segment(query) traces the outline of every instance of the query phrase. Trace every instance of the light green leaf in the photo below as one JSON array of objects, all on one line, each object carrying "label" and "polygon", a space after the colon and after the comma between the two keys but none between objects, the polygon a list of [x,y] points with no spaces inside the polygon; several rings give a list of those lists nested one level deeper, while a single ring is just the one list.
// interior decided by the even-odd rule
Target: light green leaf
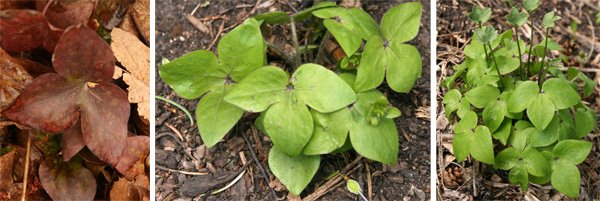
[{"label": "light green leaf", "polygon": [[585,108],[578,108],[575,115],[575,126],[576,136],[575,134],[576,139],[580,139],[584,137],[590,133],[594,128],[596,126],[596,122],[592,116],[587,112]]},{"label": "light green leaf", "polygon": [[483,85],[472,89],[466,93],[465,92],[465,97],[468,99],[471,104],[478,108],[483,108],[487,106],[491,103],[499,98],[500,93],[499,89],[493,86],[489,85]]},{"label": "light green leaf", "polygon": [[268,67],[263,67],[253,72],[245,78],[225,97],[225,100],[246,110],[254,112],[261,112],[267,109],[271,105],[281,101],[282,94],[285,92],[288,81],[288,75],[283,71],[277,67],[267,66]]},{"label": "light green leaf", "polygon": [[359,185],[355,180],[349,179],[347,182],[347,189],[354,194],[358,194],[357,195],[362,192],[362,191]]},{"label": "light green leaf", "polygon": [[484,123],[490,130],[492,132],[496,131],[496,130],[502,123],[504,119],[506,112],[506,102],[502,100],[498,99],[497,101],[492,101],[492,103],[483,110],[482,118],[483,118]]},{"label": "light green leaf", "polygon": [[250,18],[241,25],[235,28],[221,39],[218,46],[218,50],[219,60],[221,65],[220,70],[227,73],[233,80],[238,82],[251,72],[263,66],[264,61],[265,49],[264,40],[261,33],[258,22],[254,18]]},{"label": "light green leaf", "polygon": [[504,118],[504,120],[500,126],[498,128],[493,135],[493,137],[499,141],[504,145],[506,145],[511,132],[512,124],[512,120],[507,118]]},{"label": "light green leaf", "polygon": [[465,132],[456,134],[453,139],[453,153],[455,157],[457,162],[461,162],[467,158],[471,149],[471,141],[473,137],[473,131],[469,130]]},{"label": "light green leaf", "polygon": [[470,111],[458,122],[454,129],[454,133],[457,133],[455,134],[466,132],[467,130],[471,130],[475,128],[477,126],[478,118],[477,114],[475,112],[471,111]]},{"label": "light green leaf", "polygon": [[346,55],[351,55],[355,53],[358,49],[362,45],[363,41],[359,35],[355,32],[346,28],[340,23],[335,20],[331,19],[324,19],[323,23],[327,29],[331,32],[338,42],[344,51]]},{"label": "light green leaf", "polygon": [[445,112],[448,119],[450,115],[453,111],[454,111],[458,109],[460,100],[462,95],[457,89],[453,89],[449,91],[448,91],[444,97],[442,103],[446,104],[445,108]]},{"label": "light green leaf", "polygon": [[228,133],[228,132],[237,122],[241,117],[244,111],[242,109],[223,100],[223,98],[231,88],[234,88],[234,84],[230,84],[218,88],[214,88],[199,101],[196,110],[196,117],[198,124],[198,128],[204,143],[209,148],[213,146]]},{"label": "light green leaf", "polygon": [[485,52],[483,44],[480,43],[476,41],[472,41],[470,45],[465,46],[464,51],[465,55],[467,55],[467,57],[474,59],[485,59]]},{"label": "light green leaf", "polygon": [[[534,175],[529,175],[529,181],[533,183],[542,185],[546,184],[550,181],[551,177],[551,173],[548,173],[548,175],[540,177],[532,176]],[[547,162],[549,166],[548,165],[549,170],[553,170],[555,156],[550,152],[546,151],[541,151],[543,152],[539,152],[543,155]]]},{"label": "light green leaf", "polygon": [[518,163],[520,158],[521,158],[521,152],[515,148],[511,147],[509,147],[500,152],[495,158],[494,167],[495,168],[504,170],[508,170],[514,167]]},{"label": "light green leaf", "polygon": [[395,107],[390,107],[392,106],[385,108],[385,113],[387,114],[383,117],[391,119],[396,118],[402,115],[401,114],[401,113],[399,109]]},{"label": "light green leaf", "polygon": [[513,113],[520,112],[530,106],[532,102],[536,99],[539,91],[539,87],[535,82],[531,81],[525,81],[516,87],[511,96],[507,102],[507,107],[508,111]]},{"label": "light green leaf", "polygon": [[[280,24],[289,23],[291,22],[290,17],[286,12],[280,11],[272,11],[274,12],[269,12],[261,14],[258,15],[253,18],[257,20],[258,21],[262,20],[267,24]],[[311,16],[311,12],[323,8],[335,6],[335,2],[322,2],[317,5],[299,12],[293,15],[295,22],[299,22]]]},{"label": "light green leaf", "polygon": [[592,143],[587,141],[577,140],[563,140],[555,146],[553,151],[554,155],[560,159],[573,165],[576,165],[582,163],[588,155],[592,147]]},{"label": "light green leaf", "polygon": [[523,161],[523,165],[527,170],[529,174],[540,177],[548,175],[550,173],[550,169],[548,164],[546,160],[542,154],[535,149],[533,148],[527,148],[522,154]]},{"label": "light green leaf", "polygon": [[369,123],[363,117],[362,120],[353,123],[352,129],[350,132],[350,139],[355,150],[364,157],[384,163],[393,167],[396,163],[396,159],[398,154],[398,148],[399,144],[398,139],[398,135],[395,124],[392,119],[387,119],[385,118],[380,120],[378,125],[374,126]]},{"label": "light green leaf", "polygon": [[356,95],[350,86],[349,86],[333,72],[317,64],[304,64],[297,69],[292,76],[293,92],[298,95],[298,98],[315,110],[326,113],[335,111],[356,101]]},{"label": "light green leaf", "polygon": [[[313,15],[314,15],[320,18],[329,18],[334,22],[342,26],[343,30],[332,30],[327,27],[332,33],[336,38],[339,41],[341,38],[336,35],[333,31],[340,32],[340,31],[347,32],[351,32],[357,34],[361,39],[367,40],[374,35],[381,35],[379,27],[373,18],[367,13],[363,10],[359,8],[353,8],[349,9],[341,7],[329,7],[313,11]],[[352,55],[352,53],[346,55]]]},{"label": "light green leaf", "polygon": [[469,101],[468,101],[466,97],[463,97],[459,102],[460,105],[459,106],[457,111],[457,115],[459,118],[463,118],[467,113],[471,111],[471,105]]},{"label": "light green leaf", "polygon": [[[516,58],[504,56],[499,56],[495,58],[500,72],[502,75],[510,73],[516,70],[519,66],[519,60]],[[490,72],[492,72],[497,74],[494,66],[494,70]]]},{"label": "light green leaf", "polygon": [[212,52],[204,50],[198,50],[190,53],[158,67],[161,78],[179,95],[187,99],[195,99],[218,85],[224,85],[227,74],[219,70],[219,66],[217,58]]},{"label": "light green leaf", "polygon": [[555,107],[549,99],[548,95],[542,93],[537,95],[536,99],[533,102],[527,109],[527,114],[532,123],[536,128],[541,130],[545,129],[552,119],[554,115],[555,110],[554,109]]},{"label": "light green leaf", "polygon": [[559,118],[558,116],[553,114],[552,116],[553,116],[550,122],[546,128],[542,130],[537,128],[536,128],[531,137],[531,146],[534,147],[542,147],[550,145],[555,142],[559,137]]},{"label": "light green leaf", "polygon": [[495,40],[498,36],[497,30],[496,30],[492,27],[494,26],[488,25],[481,28],[477,28],[475,31],[475,33],[477,36],[476,41],[483,44],[487,44],[490,43]]},{"label": "light green leaf", "polygon": [[560,16],[556,16],[554,15],[554,11],[553,11],[544,15],[543,20],[543,28],[546,29],[552,27],[554,27],[556,21],[562,18]]},{"label": "light green leaf", "polygon": [[473,138],[471,142],[471,155],[476,159],[484,163],[490,164],[494,164],[494,156],[492,139],[491,134],[489,130],[486,126],[478,126],[475,131]]},{"label": "light green leaf", "polygon": [[483,9],[476,5],[473,5],[473,7],[472,12],[468,13],[468,16],[470,20],[478,24],[479,23],[486,23],[491,15],[491,8],[485,8]]},{"label": "light green leaf", "polygon": [[410,45],[406,45],[396,41],[390,41],[384,42],[380,36],[374,35],[368,40],[363,54],[361,63],[358,69],[357,77],[354,88],[358,92],[360,92],[375,88],[380,85],[387,70],[387,80],[389,85],[394,91],[401,92],[405,92],[410,90],[417,79],[421,76],[422,64],[420,55],[417,49]]},{"label": "light green leaf", "polygon": [[556,109],[564,109],[575,105],[581,101],[581,99],[575,90],[574,90],[565,82],[556,78],[551,78],[544,82],[542,89],[543,92],[548,95],[548,97],[553,103]]},{"label": "light green leaf", "polygon": [[320,156],[306,156],[301,154],[295,157],[291,157],[279,151],[277,147],[272,147],[270,152],[268,161],[269,167],[273,173],[287,188],[293,195],[299,195],[310,182],[317,171],[320,163]]},{"label": "light green leaf", "polygon": [[568,163],[562,159],[555,162],[555,167],[551,177],[552,185],[555,188],[559,191],[571,197],[576,198],[579,196],[580,174],[578,168],[574,165]]},{"label": "light green leaf", "polygon": [[263,122],[264,126],[274,145],[282,152],[290,156],[296,156],[301,153],[301,152],[311,138],[313,130],[313,119],[307,107],[299,101],[297,96],[296,96],[290,91],[286,91],[282,100],[278,103],[273,105],[265,112],[265,116]]},{"label": "light green leaf", "polygon": [[538,8],[539,4],[539,0],[524,0],[523,3],[524,8],[528,11],[530,12],[536,10]]},{"label": "light green leaf", "polygon": [[528,174],[526,169],[524,166],[523,162],[519,162],[509,173],[509,179],[510,183],[518,185],[522,186],[521,187],[522,192],[525,192],[527,188],[528,184]]},{"label": "light green leaf", "polygon": [[421,17],[422,11],[422,7],[420,2],[411,2],[409,3],[404,3],[394,7],[387,11],[383,18],[381,22],[382,32],[384,37],[389,41],[393,41],[399,44],[406,41],[413,39],[417,35],[419,28]]},{"label": "light green leaf", "polygon": [[505,16],[506,19],[508,23],[512,24],[511,25],[519,27],[524,25],[527,21],[527,17],[528,17],[527,13],[523,12],[520,13],[519,11],[516,7],[512,7],[511,12],[511,13]]},{"label": "light green leaf", "polygon": [[310,110],[314,121],[314,127],[312,137],[306,146],[303,151],[303,155],[310,155],[327,154],[343,146],[346,141],[350,127],[352,123],[348,118],[350,115],[350,110],[346,108],[343,108],[337,111],[329,113],[321,113],[315,110]]}]

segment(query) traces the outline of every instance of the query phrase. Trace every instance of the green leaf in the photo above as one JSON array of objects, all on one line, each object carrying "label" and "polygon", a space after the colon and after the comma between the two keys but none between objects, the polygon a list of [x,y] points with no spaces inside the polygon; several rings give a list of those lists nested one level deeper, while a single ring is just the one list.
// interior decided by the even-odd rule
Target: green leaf
[{"label": "green leaf", "polygon": [[539,4],[539,0],[524,0],[523,3],[524,8],[528,11],[530,12],[536,10],[538,8]]},{"label": "green leaf", "polygon": [[534,147],[542,147],[550,145],[555,142],[559,137],[559,117],[556,115],[552,115],[553,117],[550,122],[546,128],[542,130],[536,128],[531,137],[531,146]]},{"label": "green leaf", "polygon": [[490,164],[494,164],[494,155],[492,139],[491,134],[489,130],[486,126],[480,126],[475,129],[475,132],[473,138],[471,142],[471,155],[476,159],[484,163]]},{"label": "green leaf", "polygon": [[218,48],[218,53],[221,64],[221,70],[228,73],[234,81],[239,81],[251,72],[263,65],[264,51],[265,51],[264,42],[260,30],[258,22],[254,19],[250,18],[241,25],[237,27],[222,38],[219,43]]},{"label": "green leaf", "polygon": [[555,146],[553,151],[554,155],[560,159],[573,165],[576,165],[582,163],[588,155],[592,147],[592,143],[590,142],[578,140],[563,140]]},{"label": "green leaf", "polygon": [[519,162],[509,173],[509,179],[510,183],[518,185],[522,186],[521,187],[522,192],[525,192],[527,188],[528,184],[528,174],[523,162]]},{"label": "green leaf", "polygon": [[395,107],[389,107],[385,108],[385,116],[383,117],[391,119],[396,118],[402,115],[401,114],[401,113],[399,109]]},{"label": "green leaf", "polygon": [[281,101],[281,98],[287,87],[288,81],[288,75],[283,71],[277,67],[267,66],[258,69],[245,78],[240,82],[245,84],[238,84],[225,98],[226,101],[232,103],[245,110],[253,112],[261,112],[267,109],[271,105]]},{"label": "green leaf", "polygon": [[521,151],[530,146],[528,145],[529,141],[529,137],[533,132],[535,128],[531,127],[523,130],[513,130],[510,136],[509,140],[509,144]]},{"label": "green leaf", "polygon": [[511,132],[512,124],[512,120],[505,117],[502,123],[498,128],[493,135],[493,137],[499,141],[504,145],[506,145]]},{"label": "green leaf", "polygon": [[381,30],[385,38],[390,41],[394,41],[397,43],[401,43],[412,39],[417,36],[421,19],[422,7],[420,2],[410,2],[401,4],[392,8],[385,13],[381,22]]},{"label": "green leaf", "polygon": [[555,111],[553,103],[549,99],[549,95],[542,93],[537,95],[536,99],[533,102],[527,109],[527,114],[532,123],[536,128],[541,130],[545,129],[552,119]]},{"label": "green leaf", "polygon": [[[464,50],[465,56],[466,54],[468,58],[477,59],[485,59],[485,52],[483,44],[480,43],[472,40],[471,44],[465,46]],[[476,32],[474,36],[477,34]]]},{"label": "green leaf", "polygon": [[198,50],[190,53],[161,66],[158,67],[161,78],[179,95],[187,99],[194,99],[199,97],[208,91],[212,88],[225,83],[226,73],[219,70],[219,67],[217,58],[212,52],[205,50]]},{"label": "green leaf", "polygon": [[511,147],[509,147],[500,152],[495,158],[494,167],[495,168],[504,170],[508,170],[514,167],[518,163],[520,158],[521,158],[521,152],[515,148]]},{"label": "green leaf", "polygon": [[[546,184],[550,181],[551,177],[551,173],[549,171],[548,174],[546,176],[538,177],[531,175],[529,175],[529,181],[536,184],[542,184],[540,185]],[[549,170],[553,170],[554,164],[554,159],[555,159],[554,155],[550,152],[546,151],[541,151],[543,152],[540,152],[544,157],[546,161],[548,164],[548,168]]]},{"label": "green leaf", "polygon": [[471,141],[473,137],[473,133],[474,134],[472,130],[468,130],[465,132],[456,134],[453,139],[453,153],[455,157],[457,162],[461,162],[467,158],[471,149]]},{"label": "green leaf", "polygon": [[483,85],[472,89],[466,93],[465,92],[465,97],[468,99],[471,104],[478,108],[483,108],[487,106],[491,103],[499,98],[500,93],[499,89],[493,86],[489,85]]},{"label": "green leaf", "polygon": [[321,113],[315,110],[311,110],[312,117],[314,121],[314,127],[312,137],[306,146],[303,151],[303,155],[310,155],[327,154],[343,146],[346,141],[351,124],[351,119],[346,118],[350,115],[350,110],[346,108],[343,108],[337,111],[329,113]]},{"label": "green leaf", "polygon": [[301,154],[294,157],[289,156],[278,150],[277,146],[272,148],[270,152],[268,161],[269,167],[273,173],[287,188],[293,195],[299,195],[312,179],[319,167],[320,161],[320,156],[306,156]]},{"label": "green leaf", "polygon": [[462,95],[457,89],[453,89],[449,91],[448,91],[444,97],[442,103],[446,104],[445,108],[445,112],[448,119],[450,115],[453,111],[454,111],[458,109],[460,100]]},{"label": "green leaf", "polygon": [[463,97],[459,102],[460,105],[459,106],[457,111],[457,115],[459,118],[463,118],[467,113],[471,111],[471,105],[469,101],[468,101],[466,97]]},{"label": "green leaf", "polygon": [[[520,64],[519,65],[519,60],[516,58],[504,56],[500,56],[496,57],[496,63],[498,66],[499,70],[502,75],[507,74],[512,72],[518,68]],[[495,73],[497,74],[494,69],[494,71],[490,71],[493,73]]]},{"label": "green leaf", "polygon": [[534,100],[536,100],[539,91],[539,87],[535,82],[531,81],[525,81],[516,87],[511,96],[507,102],[507,107],[508,111],[513,113],[520,112],[529,107]]},{"label": "green leaf", "polygon": [[494,132],[502,123],[504,119],[506,112],[506,102],[502,100],[498,99],[497,101],[492,101],[492,103],[483,110],[483,112],[482,117],[485,125],[489,128],[491,132]]},{"label": "green leaf", "polygon": [[571,197],[576,198],[579,196],[580,174],[578,168],[574,165],[568,163],[562,159],[555,162],[555,167],[551,177],[552,185],[555,188],[559,191]]},{"label": "green leaf", "polygon": [[596,122],[591,115],[587,112],[585,108],[578,108],[575,115],[575,122],[576,139],[580,139],[584,137],[590,133],[595,127],[596,126]]},{"label": "green leaf", "polygon": [[443,80],[441,84],[445,87],[449,89],[450,88],[451,88],[458,76],[459,76],[463,73],[466,68],[467,70],[467,66],[463,64],[458,66],[458,68],[453,75],[448,77],[444,80]]},{"label": "green leaf", "polygon": [[[399,144],[398,139],[398,135],[395,124],[392,119],[387,119],[385,118],[380,120],[378,125],[374,126],[367,122],[366,119],[359,117],[363,120],[355,120],[351,131],[350,132],[350,138],[353,146],[356,151],[363,156],[373,160],[379,161],[388,165],[393,166],[396,164],[396,160],[398,153],[398,148]],[[357,114],[353,114],[354,117]]]},{"label": "green leaf", "polygon": [[486,23],[491,15],[491,8],[485,8],[483,9],[476,5],[473,5],[473,7],[472,12],[468,13],[468,15],[469,19],[477,24],[480,23]]},{"label": "green leaf", "polygon": [[536,149],[532,148],[527,148],[522,154],[523,161],[523,165],[527,170],[529,174],[540,177],[548,175],[550,173],[550,169],[545,157],[539,152]]},{"label": "green leaf", "polygon": [[290,23],[291,21],[289,16],[286,12],[280,11],[272,11],[274,12],[269,12],[257,15],[253,17],[255,20],[259,21],[263,20],[265,24],[279,24]]},{"label": "green leaf", "polygon": [[495,40],[498,36],[497,30],[496,30],[492,27],[494,26],[488,25],[481,28],[477,28],[475,31],[475,33],[477,36],[476,41],[482,43],[482,44],[486,44],[490,43]]},{"label": "green leaf", "polygon": [[457,123],[454,129],[454,133],[459,134],[457,133],[462,133],[473,129],[477,126],[478,118],[476,113],[472,111],[470,111]]},{"label": "green leaf", "polygon": [[263,124],[274,145],[282,152],[290,156],[297,156],[308,142],[312,136],[313,128],[313,119],[307,107],[298,100],[299,98],[290,92],[286,92],[281,102],[273,105],[265,112],[265,116]]},{"label": "green leaf", "polygon": [[369,90],[379,86],[383,80],[384,76],[386,76],[388,84],[394,91],[401,92],[406,92],[410,90],[417,79],[421,76],[422,64],[421,57],[418,51],[414,46],[403,44],[397,40],[387,41],[384,44],[384,39],[377,35],[373,35],[366,44],[361,63],[358,69],[357,77],[354,88],[358,92]]},{"label": "green leaf", "polygon": [[580,97],[575,90],[574,90],[565,82],[556,78],[551,78],[544,82],[542,89],[543,92],[548,95],[548,97],[553,103],[556,109],[563,109],[568,108],[575,105],[581,101]]},{"label": "green leaf", "polygon": [[594,87],[598,85],[598,83],[587,77],[584,73],[580,72],[579,71],[578,75],[581,80],[585,82],[585,84],[583,88],[584,96],[585,97],[589,97],[592,93],[594,89]]},{"label": "green leaf", "polygon": [[362,39],[367,40],[374,35],[381,35],[379,27],[373,18],[363,10],[358,8],[353,8],[349,9],[341,7],[331,7],[313,11],[314,15],[321,18],[326,18],[323,23],[327,29],[331,32],[347,55],[352,55],[362,44]]},{"label": "green leaf", "polygon": [[347,182],[347,189],[354,194],[358,194],[357,195],[362,191],[359,185],[355,180],[349,179]]},{"label": "green leaf", "polygon": [[520,13],[518,9],[516,7],[512,7],[511,12],[511,13],[505,16],[506,19],[509,24],[519,27],[524,25],[527,21],[528,16],[527,13],[523,12]]},{"label": "green leaf", "polygon": [[359,35],[351,30],[349,30],[340,23],[335,20],[331,19],[324,19],[323,23],[327,29],[331,32],[338,42],[344,51],[346,55],[351,55],[355,53],[358,49],[362,45],[363,41]]},{"label": "green leaf", "polygon": [[556,21],[562,18],[560,16],[556,16],[554,15],[554,11],[553,11],[544,15],[543,20],[543,28],[546,29],[552,27],[554,27]]},{"label": "green leaf", "polygon": [[349,86],[333,72],[317,64],[304,64],[297,69],[292,76],[291,80],[293,85],[294,91],[302,101],[312,108],[320,112],[332,112],[342,108],[356,101],[357,98],[355,93],[350,86]]},{"label": "green leaf", "polygon": [[223,98],[236,84],[229,84],[218,88],[214,88],[199,101],[196,110],[196,118],[198,122],[198,128],[203,141],[209,148],[213,146],[228,133],[229,130],[234,126],[244,113],[244,110],[223,100]]}]

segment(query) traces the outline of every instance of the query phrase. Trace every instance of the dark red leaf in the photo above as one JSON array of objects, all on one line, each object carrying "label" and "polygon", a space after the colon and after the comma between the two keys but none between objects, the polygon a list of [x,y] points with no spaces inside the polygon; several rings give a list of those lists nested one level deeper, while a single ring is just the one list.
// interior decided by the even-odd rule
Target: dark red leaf
[{"label": "dark red leaf", "polygon": [[[110,48],[93,30],[83,26],[75,26],[67,29],[57,44],[53,58],[53,66],[58,74],[49,73],[36,78],[18,98],[15,105],[2,113],[5,117],[22,124],[50,133],[62,132],[73,125],[81,115],[81,126],[85,144],[93,153],[112,167],[116,165],[122,155],[125,146],[127,133],[127,123],[130,112],[130,107],[125,92],[114,84],[109,83],[114,71],[114,57]],[[65,143],[71,143],[66,139]]]},{"label": "dark red leaf", "polygon": [[[51,24],[57,28],[61,29],[65,29],[70,26],[80,24],[87,24],[90,17],[94,8],[94,0],[78,0],[58,1],[54,0],[48,8],[45,14],[45,16]],[[40,1],[36,1],[36,6],[38,9],[38,11],[42,11],[47,4],[48,0],[44,0]]]},{"label": "dark red leaf", "polygon": [[63,132],[62,139],[62,149],[63,161],[68,161],[85,147],[85,144],[81,128],[81,123],[82,122],[78,121],[68,129]]},{"label": "dark red leaf", "polygon": [[2,36],[1,45],[4,50],[11,52],[20,52],[30,50],[38,47],[42,45],[50,52],[53,52],[56,42],[62,33],[60,30],[51,30],[45,17],[39,12],[31,10],[9,10],[0,11],[0,35]]},{"label": "dark red leaf", "polygon": [[[144,159],[148,156],[149,152],[149,136],[135,136],[127,138],[127,144],[123,156],[115,168],[129,180],[133,180],[137,175],[144,173]],[[143,168],[136,168],[136,163]]]},{"label": "dark red leaf", "polygon": [[40,182],[46,191],[53,200],[93,200],[96,192],[96,181],[94,176],[90,170],[82,166],[80,159],[76,161],[64,162],[60,161],[53,163],[49,163],[45,160],[40,164],[39,173]]}]

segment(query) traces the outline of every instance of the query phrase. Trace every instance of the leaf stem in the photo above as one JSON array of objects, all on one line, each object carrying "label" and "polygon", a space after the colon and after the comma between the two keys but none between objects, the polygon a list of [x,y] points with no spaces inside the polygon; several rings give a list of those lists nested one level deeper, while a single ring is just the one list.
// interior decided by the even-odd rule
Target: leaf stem
[{"label": "leaf stem", "polygon": [[515,25],[514,30],[515,30],[514,35],[515,35],[518,49],[518,53],[520,65],[519,66],[521,74],[521,80],[525,80],[524,76],[524,72],[523,67],[524,69],[522,62],[522,56],[520,47],[519,38],[517,30],[517,28]]},{"label": "leaf stem", "polygon": [[296,55],[295,53],[296,63],[295,69],[297,69],[299,67],[300,63],[300,57],[298,41],[295,25],[295,22],[293,17],[290,17],[291,21],[291,25],[292,33],[293,44],[295,49]]},{"label": "leaf stem", "polygon": [[530,41],[530,47],[528,55],[527,64],[527,74],[529,78],[530,68],[531,61],[530,60],[531,58],[531,54],[533,46],[533,36],[534,38],[533,28],[534,24],[533,23],[533,15],[532,17],[533,11],[529,12],[531,28]]},{"label": "leaf stem", "polygon": [[547,54],[547,46],[548,42],[549,30],[551,28],[546,28],[546,35],[544,47],[544,52],[543,57],[541,61],[540,70],[538,76],[538,84],[540,89],[540,91],[543,84],[545,75],[544,74],[544,70],[545,70],[544,66],[544,62]]},{"label": "leaf stem", "polygon": [[173,101],[158,95],[155,95],[155,98],[161,100],[162,100],[171,104],[177,107],[187,114],[191,122],[192,127],[194,125],[194,121],[192,116],[190,112],[183,106]]},{"label": "leaf stem", "polygon": [[[501,87],[504,88],[503,79],[502,75],[501,74],[497,65],[497,63],[495,59],[495,57],[492,52],[491,44],[489,43],[487,44],[490,49],[490,56],[492,57],[494,65],[495,65],[496,69],[497,72],[500,79]],[[484,48],[485,50],[485,45]]]}]

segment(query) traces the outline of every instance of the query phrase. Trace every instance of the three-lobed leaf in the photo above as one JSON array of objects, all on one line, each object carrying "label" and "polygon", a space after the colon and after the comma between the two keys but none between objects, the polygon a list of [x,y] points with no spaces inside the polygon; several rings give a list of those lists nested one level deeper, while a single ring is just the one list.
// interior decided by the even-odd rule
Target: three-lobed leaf
[{"label": "three-lobed leaf", "polygon": [[524,8],[528,11],[530,12],[536,10],[538,8],[539,4],[539,0],[524,0],[523,3]]},{"label": "three-lobed leaf", "polygon": [[476,5],[473,5],[473,7],[472,12],[468,13],[468,16],[470,20],[478,24],[487,22],[491,15],[491,8],[483,8],[483,9]]},{"label": "three-lobed leaf", "polygon": [[508,23],[513,24],[511,25],[519,27],[524,25],[527,21],[528,16],[527,13],[523,12],[519,12],[519,9],[515,8],[517,7],[512,7],[511,12],[511,13],[505,16],[506,19]]},{"label": "three-lobed leaf", "polygon": [[554,11],[553,11],[544,15],[542,22],[542,25],[544,29],[550,28],[555,26],[555,21],[556,21],[562,18],[560,16],[556,16],[554,15]]}]

